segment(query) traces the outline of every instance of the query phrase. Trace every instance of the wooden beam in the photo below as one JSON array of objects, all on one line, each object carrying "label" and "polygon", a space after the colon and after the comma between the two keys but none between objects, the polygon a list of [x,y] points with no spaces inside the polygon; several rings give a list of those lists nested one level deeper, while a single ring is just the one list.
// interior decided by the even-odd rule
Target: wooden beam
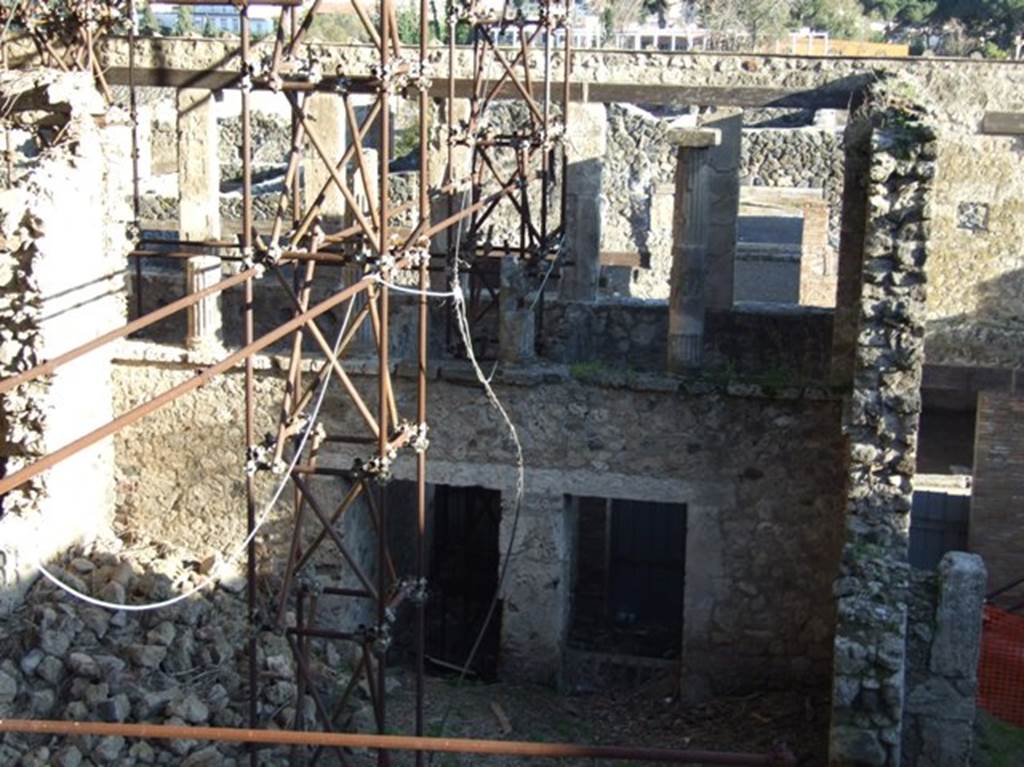
[{"label": "wooden beam", "polygon": [[[861,90],[847,85],[808,90],[752,87],[735,88],[727,87],[663,85],[639,85],[608,83],[570,83],[570,97],[572,101],[599,103],[628,103],[663,106],[729,106],[751,108],[773,107],[811,109],[846,109],[858,99]],[[228,70],[201,71],[169,68],[136,68],[135,84],[144,87],[192,88],[220,90],[238,87],[239,73]],[[111,67],[106,74],[108,82],[115,85],[129,84],[127,67]],[[372,85],[369,77],[348,78],[348,85],[354,92],[372,92]],[[473,93],[474,82],[467,78],[456,79],[456,97],[467,98]],[[338,77],[327,77],[310,89],[337,93]],[[506,83],[498,92],[498,98],[517,99],[522,97],[512,85]],[[431,98],[447,97],[447,83],[437,79],[431,89]],[[543,97],[543,88],[538,83],[533,90],[536,98]],[[561,82],[552,83],[552,92],[560,92]]]},{"label": "wooden beam", "polygon": [[981,133],[987,135],[1003,135],[1007,136],[1024,135],[1024,113],[1016,112],[986,112],[982,122]]},{"label": "wooden beam", "polygon": [[640,253],[633,251],[629,252],[601,251],[599,261],[602,266],[618,266],[638,268],[644,265]]}]

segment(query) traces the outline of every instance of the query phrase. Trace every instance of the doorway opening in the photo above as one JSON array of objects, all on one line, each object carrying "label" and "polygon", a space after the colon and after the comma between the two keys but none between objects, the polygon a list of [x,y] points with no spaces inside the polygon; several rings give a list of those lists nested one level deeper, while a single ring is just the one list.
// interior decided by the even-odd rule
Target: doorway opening
[{"label": "doorway opening", "polygon": [[[501,515],[501,495],[499,491],[478,487],[460,487],[437,485],[433,495],[433,530],[429,581],[430,601],[426,639],[428,659],[436,669],[454,670],[463,667],[482,629],[497,588],[500,561],[499,538]],[[502,604],[498,603],[469,669],[480,678],[489,681],[496,680],[501,632]]]},{"label": "doorway opening", "polygon": [[577,515],[577,550],[569,644],[577,649],[663,659],[679,658],[681,649],[685,576],[686,505],[586,497],[574,498]]}]

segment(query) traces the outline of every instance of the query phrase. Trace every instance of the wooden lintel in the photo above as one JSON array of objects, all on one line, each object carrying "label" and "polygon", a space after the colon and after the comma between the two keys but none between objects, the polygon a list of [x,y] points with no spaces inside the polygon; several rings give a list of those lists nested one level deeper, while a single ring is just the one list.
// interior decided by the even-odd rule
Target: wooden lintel
[{"label": "wooden lintel", "polygon": [[987,112],[982,119],[981,133],[987,135],[1005,135],[1009,136],[1024,135],[1024,112]]}]

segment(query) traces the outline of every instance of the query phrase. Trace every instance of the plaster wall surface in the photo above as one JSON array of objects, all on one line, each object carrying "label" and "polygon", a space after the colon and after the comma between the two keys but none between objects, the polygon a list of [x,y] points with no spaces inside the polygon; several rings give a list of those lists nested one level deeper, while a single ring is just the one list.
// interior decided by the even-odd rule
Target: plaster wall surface
[{"label": "plaster wall surface", "polygon": [[[237,369],[119,432],[114,439],[116,462],[116,520],[119,526],[202,560],[212,555],[226,559],[246,536],[246,448],[244,436],[244,376]],[[118,361],[113,370],[114,408],[120,413],[191,377],[196,367],[210,362],[205,358],[183,354],[178,363]],[[273,579],[280,576],[288,556],[288,545],[294,529],[293,489],[289,483],[256,540],[260,574]],[[336,525],[358,564],[371,574],[376,568],[376,545],[366,503],[360,499]],[[256,433],[259,437],[276,429],[277,410],[284,390],[282,377],[269,374],[256,377]],[[330,540],[324,541],[312,563],[316,572],[333,585],[356,588],[360,584]],[[338,479],[319,477],[308,479],[314,495],[328,515],[340,504],[350,485]],[[284,476],[260,472],[256,476],[256,515],[263,517]],[[348,599],[347,609],[334,614],[339,624],[354,626],[370,620],[369,605]],[[308,512],[303,530],[306,544],[323,529]],[[244,557],[225,571],[227,578],[244,582]]]},{"label": "plaster wall surface", "polygon": [[[126,224],[132,214],[126,203],[130,181],[129,126],[110,115],[88,77],[39,71],[3,83],[5,98],[22,86],[41,86],[52,104],[70,116],[66,135],[76,140],[42,152],[30,170],[0,195],[0,225],[3,237],[0,254],[0,375],[14,375],[92,339],[99,332],[124,324],[124,261]],[[0,582],[4,609],[16,603],[37,574],[35,565],[75,542],[101,534],[110,522],[113,498],[113,449],[109,441],[101,441],[0,499]],[[45,453],[54,451],[111,419],[110,352],[99,350],[60,367],[54,374],[23,385],[4,395],[0,412],[0,468],[8,476]]]}]

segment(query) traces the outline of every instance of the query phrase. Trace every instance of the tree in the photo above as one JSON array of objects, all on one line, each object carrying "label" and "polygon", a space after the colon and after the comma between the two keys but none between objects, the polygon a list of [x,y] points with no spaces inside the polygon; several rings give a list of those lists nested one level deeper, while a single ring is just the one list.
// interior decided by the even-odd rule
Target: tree
[{"label": "tree", "polygon": [[326,13],[319,13],[315,15],[309,30],[308,38],[312,40],[341,43],[356,42],[369,42],[370,39],[365,29],[356,17],[348,14]]},{"label": "tree", "polygon": [[970,32],[984,39],[992,40],[1002,47],[1010,48],[1014,46],[1016,39],[1024,30],[1024,0],[975,0],[971,2],[964,0],[942,0],[936,15],[943,20],[954,18],[960,20]]},{"label": "tree", "polygon": [[177,19],[174,31],[175,35],[184,36],[189,35],[195,32],[195,24],[191,8],[183,5],[178,7],[177,14]]},{"label": "tree", "polygon": [[835,38],[861,40],[870,37],[869,19],[865,13],[862,4],[857,0],[797,0],[793,13],[794,19],[799,25],[809,27],[815,30],[826,31]]},{"label": "tree", "polygon": [[1004,57],[1007,51],[1016,51],[1024,30],[1024,0],[937,0],[937,6],[932,16],[932,22],[943,28],[946,52],[956,55],[966,55],[976,51],[991,57]]},{"label": "tree", "polygon": [[[874,12],[895,26],[904,28],[911,27],[919,27],[929,24],[936,12],[938,5],[938,0],[861,0],[868,12]],[[973,3],[977,0],[969,0]]]},{"label": "tree", "polygon": [[140,11],[141,17],[139,27],[140,34],[150,36],[159,34],[160,30],[159,24],[150,4],[146,3]]},{"label": "tree", "polygon": [[396,16],[396,20],[399,38],[404,45],[418,45],[420,41],[420,20],[418,12],[409,7],[398,9]]},{"label": "tree", "polygon": [[610,39],[617,33],[638,20],[645,10],[645,0],[593,0],[591,7],[602,19],[606,34]]},{"label": "tree", "polygon": [[643,12],[647,15],[656,15],[660,26],[665,26],[666,22],[666,16],[668,9],[668,0],[643,0]]},{"label": "tree", "polygon": [[793,10],[794,0],[704,0],[702,7],[702,16],[708,29],[720,35],[733,34],[740,31],[744,32],[749,36],[751,45],[755,46],[765,41],[776,37],[788,28]]}]

